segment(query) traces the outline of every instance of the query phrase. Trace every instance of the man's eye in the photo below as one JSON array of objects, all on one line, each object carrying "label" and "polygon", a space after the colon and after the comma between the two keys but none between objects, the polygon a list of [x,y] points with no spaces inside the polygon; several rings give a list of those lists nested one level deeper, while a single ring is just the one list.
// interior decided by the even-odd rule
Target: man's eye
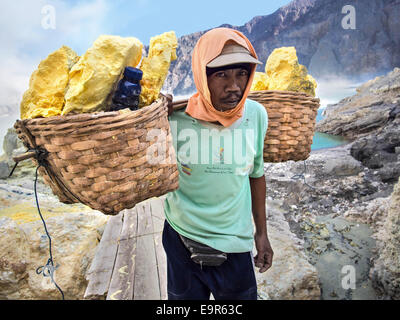
[{"label": "man's eye", "polygon": [[215,73],[215,76],[218,77],[225,77],[225,72],[219,72]]},{"label": "man's eye", "polygon": [[240,70],[239,73],[240,76],[248,76],[249,74],[247,70]]}]

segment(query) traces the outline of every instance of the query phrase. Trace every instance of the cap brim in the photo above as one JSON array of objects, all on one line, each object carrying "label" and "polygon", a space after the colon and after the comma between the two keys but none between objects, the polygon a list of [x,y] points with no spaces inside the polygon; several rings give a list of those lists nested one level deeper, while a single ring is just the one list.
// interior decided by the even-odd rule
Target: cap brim
[{"label": "cap brim", "polygon": [[213,68],[217,67],[221,67],[233,64],[244,63],[258,64],[262,64],[262,62],[261,62],[250,55],[245,53],[234,53],[223,55],[221,55],[217,57],[207,64],[207,67]]}]

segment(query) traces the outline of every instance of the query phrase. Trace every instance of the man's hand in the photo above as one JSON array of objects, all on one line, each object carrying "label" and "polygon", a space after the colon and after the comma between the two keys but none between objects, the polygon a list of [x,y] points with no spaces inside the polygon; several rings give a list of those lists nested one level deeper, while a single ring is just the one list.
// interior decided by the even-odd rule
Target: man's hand
[{"label": "man's hand", "polygon": [[264,175],[258,178],[250,178],[250,183],[252,202],[252,209],[253,217],[255,224],[256,230],[254,238],[257,251],[257,254],[254,259],[255,266],[260,268],[259,272],[262,273],[269,269],[272,265],[273,253],[267,234],[266,213],[265,199],[266,195],[266,188],[265,177]]},{"label": "man's hand", "polygon": [[272,266],[272,262],[274,253],[272,249],[268,238],[266,234],[257,235],[257,234],[254,236],[257,253],[257,254],[254,258],[255,266],[259,268],[259,272],[262,273],[266,271]]}]

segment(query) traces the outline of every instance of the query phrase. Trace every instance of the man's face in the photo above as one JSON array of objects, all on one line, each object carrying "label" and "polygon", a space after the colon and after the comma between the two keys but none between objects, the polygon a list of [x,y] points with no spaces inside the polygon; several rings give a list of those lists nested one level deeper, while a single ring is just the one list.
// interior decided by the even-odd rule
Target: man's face
[{"label": "man's face", "polygon": [[249,72],[246,68],[242,67],[236,68],[231,69],[227,69],[215,72],[211,74],[207,78],[208,82],[208,86],[211,96],[211,100],[214,107],[216,109],[219,111],[224,111],[235,108],[240,101],[242,97],[248,81],[249,77]]}]

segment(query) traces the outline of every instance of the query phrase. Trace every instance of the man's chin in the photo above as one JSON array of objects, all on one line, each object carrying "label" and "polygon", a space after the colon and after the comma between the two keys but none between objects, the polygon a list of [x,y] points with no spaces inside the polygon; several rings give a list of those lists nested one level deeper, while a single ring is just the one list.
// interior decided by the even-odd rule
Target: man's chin
[{"label": "man's chin", "polygon": [[216,109],[219,111],[227,111],[235,108],[238,104],[238,102],[233,102],[235,103],[224,103],[219,105]]}]

